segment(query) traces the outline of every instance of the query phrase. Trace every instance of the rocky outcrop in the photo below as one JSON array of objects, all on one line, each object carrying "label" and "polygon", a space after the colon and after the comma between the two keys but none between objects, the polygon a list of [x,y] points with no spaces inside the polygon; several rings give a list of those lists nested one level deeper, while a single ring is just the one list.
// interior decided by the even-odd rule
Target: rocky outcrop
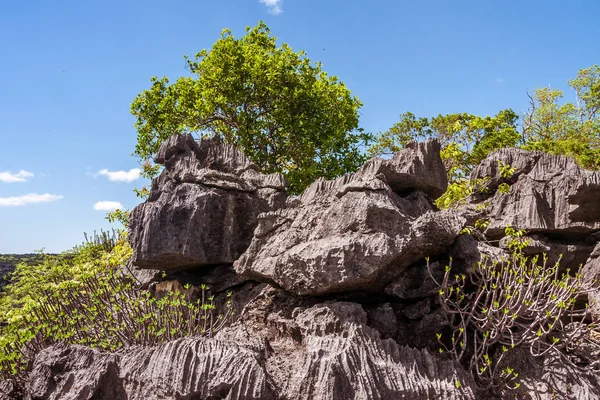
[{"label": "rocky outcrop", "polygon": [[[433,398],[456,399],[532,398],[547,400],[556,398],[573,399],[599,399],[600,391],[596,376],[553,357],[535,359],[525,352],[516,352],[509,363],[520,372],[521,389],[481,393],[467,372],[450,360],[432,354],[428,350],[399,345],[394,339],[383,338],[379,330],[369,326],[369,316],[360,304],[341,301],[315,303],[267,286],[257,295],[235,324],[222,330],[213,338],[191,337],[170,342],[152,348],[130,348],[113,354],[101,352],[81,346],[56,345],[42,351],[36,356],[27,389],[31,399],[74,400],[109,398],[115,400],[204,399],[277,399],[300,400],[325,399],[403,399],[416,400]],[[390,314],[389,307],[383,306],[381,315]]]},{"label": "rocky outcrop", "polygon": [[454,213],[436,211],[430,201],[443,192],[447,184],[437,142],[429,141],[419,144],[413,143],[390,160],[372,159],[356,173],[347,175],[332,181],[319,180],[304,191],[298,198],[290,199],[285,209],[259,215],[259,223],[250,247],[233,265],[240,275],[253,279],[275,283],[288,291],[301,295],[317,295],[358,290],[380,292],[387,283],[398,276],[410,265],[428,256],[434,256],[449,247],[457,237],[465,222],[464,218]]},{"label": "rocky outcrop", "polygon": [[[546,254],[549,266],[560,260],[560,270],[578,270],[586,261],[600,238],[600,202],[593,199],[600,199],[600,172],[581,169],[572,158],[553,155],[537,151],[528,151],[517,149],[503,149],[490,154],[481,164],[474,168],[471,179],[489,178],[488,192],[474,196],[471,200],[477,205],[487,205],[481,217],[489,221],[485,234],[488,239],[500,239],[500,247],[507,249],[507,238],[504,238],[504,228],[508,226],[525,230],[529,246],[523,250],[529,256]],[[512,176],[504,177],[500,170],[501,163],[516,170]],[[508,191],[498,190],[501,184],[508,185]]]},{"label": "rocky outcrop", "polygon": [[[268,288],[263,291],[236,324],[222,331],[214,338],[186,338],[152,348],[134,348],[114,354],[103,353],[83,347],[58,345],[44,350],[36,358],[29,385],[32,399],[84,399],[101,398],[139,400],[196,398],[201,399],[279,399],[300,400],[323,399],[422,399],[434,396],[446,399],[475,399],[471,377],[448,360],[442,362],[425,350],[418,350],[400,346],[390,339],[382,340],[378,332],[366,325],[367,315],[359,304],[344,302],[319,303],[309,307],[279,290]],[[455,381],[462,382],[463,388],[457,389]]]},{"label": "rocky outcrop", "polygon": [[278,209],[284,204],[286,197],[285,190],[286,182],[280,174],[263,175],[235,146],[223,144],[218,137],[202,140],[197,144],[190,135],[174,135],[162,145],[155,159],[156,163],[164,165],[164,169],[158,178],[154,179],[148,200],[134,209],[131,214],[130,239],[134,251],[132,261],[137,267],[172,271],[207,265],[233,263],[248,247],[260,213]]},{"label": "rocky outcrop", "polygon": [[[600,173],[581,169],[572,158],[553,155],[541,152],[516,149],[502,149],[493,153],[474,169],[471,178],[491,178],[489,189],[493,197],[485,196],[485,200],[489,202],[489,213],[490,223],[487,229],[487,234],[496,237],[502,237],[504,228],[509,225],[519,229],[524,229],[531,233],[542,233],[562,236],[588,234],[600,230],[600,193]],[[505,178],[501,174],[499,161],[508,166],[515,168],[515,172],[511,177]],[[497,190],[502,183],[510,184],[510,190],[507,194]]]},{"label": "rocky outcrop", "polygon": [[[528,246],[523,250],[525,255],[548,254],[576,272],[583,263],[582,275],[590,285],[600,277],[600,251],[599,174],[580,169],[568,158],[512,149],[495,152],[474,169],[472,179],[489,177],[488,193],[474,194],[463,207],[442,212],[432,204],[448,185],[437,142],[412,143],[389,160],[371,159],[357,172],[332,180],[318,180],[298,197],[287,197],[281,175],[263,175],[240,151],[213,138],[196,143],[189,135],[175,135],[162,146],[155,160],[166,167],[153,183],[149,199],[133,211],[130,237],[134,252],[131,264],[123,271],[132,271],[140,287],[158,298],[175,290],[191,301],[202,296],[201,284],[208,286],[218,308],[231,304],[236,311],[236,320],[211,337],[188,337],[151,347],[129,347],[110,354],[80,346],[54,345],[38,353],[32,363],[25,389],[29,399],[300,399],[513,399],[600,399],[600,385],[595,371],[580,368],[553,353],[535,359],[527,348],[515,348],[505,360],[519,372],[519,389],[482,391],[465,368],[440,349],[436,334],[449,332],[449,317],[438,302],[439,283],[446,269],[467,275],[476,262],[506,258],[510,250],[503,229],[507,225],[527,230]],[[599,357],[598,346],[583,349],[580,366],[588,366]],[[473,226],[478,219],[489,219],[489,226],[472,235],[459,234],[466,225]],[[515,168],[515,174],[505,179],[501,174],[498,161]],[[589,296],[600,301],[597,288]],[[511,191],[498,190],[506,182]],[[10,382],[0,382],[1,389]]]}]

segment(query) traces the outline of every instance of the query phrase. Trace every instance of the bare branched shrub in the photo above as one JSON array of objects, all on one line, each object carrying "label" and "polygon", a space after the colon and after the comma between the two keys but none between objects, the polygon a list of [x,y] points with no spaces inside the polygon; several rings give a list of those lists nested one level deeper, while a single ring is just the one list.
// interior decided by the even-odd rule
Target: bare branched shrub
[{"label": "bare branched shrub", "polygon": [[231,321],[234,311],[229,300],[222,314],[216,314],[213,298],[206,295],[207,287],[203,285],[201,299],[195,302],[189,301],[183,293],[170,292],[167,296],[157,300],[149,292],[138,290],[130,277],[121,275],[117,270],[94,274],[78,281],[65,280],[51,289],[45,289],[41,298],[26,305],[19,317],[27,329],[13,330],[14,337],[10,340],[4,337],[0,341],[0,348],[4,348],[7,356],[0,358],[0,377],[8,378],[23,370],[32,356],[51,344],[59,342],[84,345],[110,351],[134,345],[152,346],[163,342],[194,335],[211,336]]},{"label": "bare branched shrub", "polygon": [[[513,236],[513,253],[508,259],[498,260],[483,259],[469,273],[469,277],[463,274],[452,276],[452,259],[446,268],[442,282],[437,282],[442,305],[449,316],[452,332],[450,338],[445,338],[441,333],[437,335],[441,352],[447,351],[458,361],[467,368],[484,389],[506,385],[509,389],[518,387],[518,372],[502,363],[507,352],[518,346],[527,346],[533,356],[539,356],[551,351],[557,351],[568,359],[568,348],[589,337],[593,327],[583,322],[588,314],[587,306],[579,311],[575,308],[577,298],[586,292],[579,274],[572,276],[567,273],[559,276],[559,264],[549,265],[545,254],[540,263],[539,257],[527,258],[521,252],[526,243],[521,237],[523,232],[508,229],[506,231]],[[428,260],[429,275],[433,278]]]}]

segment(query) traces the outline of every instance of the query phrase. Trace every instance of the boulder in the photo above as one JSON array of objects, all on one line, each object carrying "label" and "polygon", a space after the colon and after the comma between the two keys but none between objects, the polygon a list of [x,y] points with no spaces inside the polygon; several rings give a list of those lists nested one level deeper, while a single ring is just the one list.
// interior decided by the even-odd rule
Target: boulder
[{"label": "boulder", "polygon": [[[523,229],[531,233],[545,233],[562,237],[582,236],[600,230],[600,196],[600,172],[585,170],[579,167],[573,159],[541,152],[516,149],[502,149],[492,153],[479,165],[472,170],[471,179],[490,178],[489,194],[478,200],[489,202],[488,213],[490,221],[486,234],[491,237],[498,239],[502,237],[506,226]],[[500,172],[499,161],[516,169],[514,175],[505,179]],[[497,190],[502,183],[510,184],[510,190],[507,194]]]},{"label": "boulder", "polygon": [[[525,236],[532,241],[523,251],[530,256],[546,252],[552,260],[562,253],[564,265],[586,263],[581,272],[590,289],[589,298],[595,320],[600,319],[600,245],[599,172],[584,171],[567,158],[512,149],[496,151],[474,169],[472,179],[489,177],[489,193],[475,194],[460,208],[440,212],[432,203],[448,186],[437,142],[412,143],[388,160],[371,159],[359,171],[331,180],[318,180],[298,197],[287,197],[281,174],[263,175],[240,151],[216,138],[195,142],[190,135],[174,135],[160,149],[154,161],[166,167],[153,182],[149,198],[132,212],[130,240],[133,247],[132,264],[122,268],[135,276],[141,290],[148,290],[157,297],[176,291],[184,293],[190,301],[209,296],[219,312],[235,310],[233,322],[209,337],[192,336],[150,347],[129,347],[110,353],[75,345],[55,344],[35,354],[24,380],[0,381],[0,399],[19,396],[30,399],[290,399],[488,399],[531,398],[600,399],[600,385],[593,367],[598,364],[600,345],[593,333],[581,341],[559,336],[574,364],[562,353],[549,351],[542,357],[533,357],[527,345],[511,348],[502,362],[519,372],[518,390],[483,389],[464,366],[456,363],[448,351],[440,352],[438,333],[450,340],[450,317],[439,303],[439,284],[452,257],[452,273],[466,273],[482,259],[502,259],[510,254],[503,228],[508,225],[529,231]],[[460,234],[463,227],[483,218],[491,221],[485,233],[474,229],[472,235]],[[498,160],[517,169],[511,178],[501,176]],[[497,190],[504,182],[510,186],[509,194]],[[425,258],[430,259],[430,276]]]},{"label": "boulder", "polygon": [[59,344],[43,350],[35,358],[35,362],[29,377],[27,391],[31,400],[64,400],[113,399],[126,399],[127,395],[118,377],[119,371],[119,355],[107,353],[81,346],[71,346]]},{"label": "boulder", "polygon": [[153,180],[149,198],[132,211],[130,221],[130,240],[133,250],[132,263],[139,268],[173,271],[208,265],[233,263],[248,247],[260,213],[276,210],[286,202],[285,180],[281,174],[266,175],[259,172],[257,167],[234,146],[225,144],[217,137],[202,140],[197,144],[190,135],[174,135],[161,146],[154,161],[165,166],[160,176]]},{"label": "boulder", "polygon": [[236,271],[247,278],[274,283],[286,290],[302,295],[318,295],[361,290],[375,292],[382,291],[386,284],[399,275],[410,265],[428,256],[433,256],[447,249],[455,240],[466,220],[457,213],[436,211],[430,200],[443,193],[446,185],[445,171],[439,156],[439,144],[432,140],[419,144],[413,143],[390,160],[372,159],[355,174],[348,174],[332,181],[318,180],[298,197],[289,200],[286,208],[261,215],[250,247],[234,264]]},{"label": "boulder", "polygon": [[170,342],[151,348],[133,348],[118,354],[104,353],[81,346],[55,345],[44,350],[36,356],[28,388],[32,400],[77,400],[100,399],[123,400],[159,400],[188,398],[203,399],[275,399],[268,386],[264,369],[259,363],[256,352],[231,342],[221,342],[214,339],[191,337]]}]

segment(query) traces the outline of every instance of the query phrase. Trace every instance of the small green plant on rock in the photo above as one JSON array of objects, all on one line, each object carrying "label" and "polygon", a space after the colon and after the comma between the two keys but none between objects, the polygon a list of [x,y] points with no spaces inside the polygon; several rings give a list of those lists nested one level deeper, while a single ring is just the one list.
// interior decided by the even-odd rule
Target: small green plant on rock
[{"label": "small green plant on rock", "polygon": [[441,209],[456,208],[467,203],[467,199],[474,193],[486,193],[488,190],[487,186],[489,185],[490,179],[486,177],[487,178],[479,178],[472,181],[465,178],[449,184],[445,193],[435,201],[436,206]]}]

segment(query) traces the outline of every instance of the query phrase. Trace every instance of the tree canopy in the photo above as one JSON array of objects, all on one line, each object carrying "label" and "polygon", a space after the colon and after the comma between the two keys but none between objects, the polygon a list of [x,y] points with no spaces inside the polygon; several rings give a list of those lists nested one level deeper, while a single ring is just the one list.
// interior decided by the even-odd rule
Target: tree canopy
[{"label": "tree canopy", "polygon": [[[312,63],[303,51],[295,52],[285,43],[278,45],[267,26],[261,21],[255,28],[248,27],[243,37],[235,38],[230,30],[225,29],[211,50],[202,50],[192,58],[186,57],[187,66],[193,75],[179,78],[173,84],[166,78],[152,78],[152,87],[138,95],[131,105],[131,112],[137,119],[135,126],[139,134],[135,154],[143,160],[149,160],[156,152],[163,141],[173,134],[188,132],[203,135],[219,135],[228,143],[237,144],[265,173],[281,172],[288,178],[291,193],[297,193],[319,177],[331,178],[358,168],[367,159],[358,147],[371,138],[358,127],[358,109],[363,105],[338,78],[323,71],[321,63]],[[145,163],[147,175],[152,173],[151,163]]]},{"label": "tree canopy", "polygon": [[369,149],[369,154],[373,156],[388,155],[400,150],[410,141],[428,138],[435,138],[439,140],[442,146],[442,157],[451,181],[463,178],[470,172],[471,168],[485,158],[489,152],[499,148],[515,146],[520,137],[516,124],[518,117],[511,109],[500,111],[497,115],[482,117],[465,113],[441,115],[431,118],[417,118],[412,112],[406,112],[400,116],[400,121],[379,136],[377,140]]},{"label": "tree canopy", "polygon": [[580,70],[575,78],[569,81],[569,85],[576,92],[576,102],[559,103],[563,96],[563,92],[557,89],[545,88],[538,88],[530,99],[530,107],[523,120],[522,141],[523,148],[533,150],[542,150],[550,153],[571,156],[583,167],[591,169],[600,169],[600,68],[597,64],[589,68]]},{"label": "tree canopy", "polygon": [[517,124],[519,119],[518,115],[511,109],[501,111],[493,117],[487,116],[483,117],[465,113],[441,115],[431,118],[417,117],[409,112],[400,115],[400,121],[378,136],[375,142],[369,149],[369,154],[373,156],[390,154],[399,150],[409,141],[432,137],[438,139],[442,145],[442,156],[448,172],[451,183],[460,182],[468,176],[472,167],[485,158],[491,151],[506,147],[519,147],[530,150],[542,150],[554,154],[572,156],[583,168],[600,169],[600,67],[596,65],[578,72],[577,77],[569,82],[576,94],[576,102],[559,103],[564,94],[559,89],[539,88],[530,98],[530,107],[523,117],[520,130]]}]

